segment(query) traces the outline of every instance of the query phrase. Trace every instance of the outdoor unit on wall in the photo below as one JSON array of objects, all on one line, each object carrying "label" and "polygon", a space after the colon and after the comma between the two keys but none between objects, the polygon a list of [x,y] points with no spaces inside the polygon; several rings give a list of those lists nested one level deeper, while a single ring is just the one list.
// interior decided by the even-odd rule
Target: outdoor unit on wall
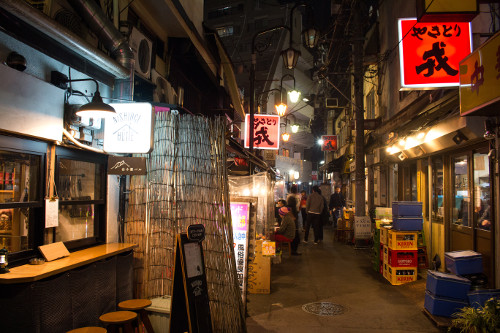
[{"label": "outdoor unit on wall", "polygon": [[152,41],[146,37],[143,33],[138,30],[137,28],[133,27],[130,34],[129,39],[129,43],[134,55],[135,61],[135,71],[143,77],[150,80],[151,74],[152,48]]},{"label": "outdoor unit on wall", "polygon": [[170,83],[153,68],[151,71],[151,79],[154,85],[155,85],[155,89],[153,93],[153,100],[154,102],[170,104],[174,104],[172,92],[172,88]]},{"label": "outdoor unit on wall", "polygon": [[97,40],[95,36],[90,36],[87,27],[81,18],[67,2],[63,0],[45,0],[45,5],[43,11],[44,13],[48,13],[51,19],[52,19],[72,32],[83,39],[89,42],[93,45],[97,45]]},{"label": "outdoor unit on wall", "polygon": [[325,107],[328,108],[335,108],[339,107],[338,100],[338,98],[325,98]]}]

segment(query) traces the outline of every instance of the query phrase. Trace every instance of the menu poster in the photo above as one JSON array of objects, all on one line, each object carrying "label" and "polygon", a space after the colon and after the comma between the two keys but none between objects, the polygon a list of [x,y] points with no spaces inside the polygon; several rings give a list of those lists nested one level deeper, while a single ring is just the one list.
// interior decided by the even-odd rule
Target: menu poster
[{"label": "menu poster", "polygon": [[246,202],[231,202],[230,206],[231,212],[231,217],[233,228],[234,249],[237,275],[238,281],[243,300],[244,305],[246,301],[247,281],[247,270],[248,248],[248,229],[249,223],[250,203]]}]

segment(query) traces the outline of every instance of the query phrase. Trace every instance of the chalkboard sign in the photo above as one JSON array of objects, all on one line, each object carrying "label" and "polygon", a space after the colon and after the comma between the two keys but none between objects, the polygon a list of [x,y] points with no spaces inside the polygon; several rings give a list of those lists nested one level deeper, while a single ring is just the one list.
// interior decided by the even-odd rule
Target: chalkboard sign
[{"label": "chalkboard sign", "polygon": [[190,241],[185,233],[176,236],[176,245],[174,270],[174,274],[172,286],[172,300],[169,332],[174,333],[209,333],[213,332],[208,298],[206,277],[204,264],[202,243],[197,241]]}]

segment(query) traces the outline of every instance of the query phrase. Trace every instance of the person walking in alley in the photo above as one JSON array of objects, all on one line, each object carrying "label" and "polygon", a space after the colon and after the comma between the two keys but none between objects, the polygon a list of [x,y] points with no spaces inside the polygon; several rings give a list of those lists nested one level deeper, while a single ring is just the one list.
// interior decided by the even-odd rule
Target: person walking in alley
[{"label": "person walking in alley", "polygon": [[345,208],[345,199],[342,193],[341,194],[341,190],[340,186],[336,186],[335,188],[335,192],[330,196],[329,208],[332,213],[333,217],[333,222],[334,228],[336,228],[338,219],[342,217],[343,211],[344,206]]},{"label": "person walking in alley", "polygon": [[291,244],[292,252],[293,255],[301,255],[297,252],[298,246],[300,243],[300,236],[299,231],[302,227],[303,222],[302,221],[302,217],[299,213],[300,209],[300,196],[298,193],[298,189],[297,185],[293,184],[290,189],[291,193],[288,194],[287,199],[287,206],[291,208],[291,211],[294,216],[295,222],[295,235]]},{"label": "person walking in alley", "polygon": [[[307,224],[313,227],[314,235],[314,244],[318,244],[321,239],[321,235],[320,233],[322,226],[321,214],[323,210],[324,206],[324,199],[320,193],[320,188],[316,185],[312,187],[312,193],[308,197],[306,202],[307,220]],[[309,231],[307,227],[304,238],[304,240],[307,242]]]}]

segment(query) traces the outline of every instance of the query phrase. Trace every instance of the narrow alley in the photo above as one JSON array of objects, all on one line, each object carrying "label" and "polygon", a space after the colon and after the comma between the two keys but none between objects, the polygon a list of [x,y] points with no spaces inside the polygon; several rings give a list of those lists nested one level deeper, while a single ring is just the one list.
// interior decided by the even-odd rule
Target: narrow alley
[{"label": "narrow alley", "polygon": [[[311,242],[299,246],[300,256],[289,256],[285,254],[281,263],[271,265],[271,293],[267,295],[255,294],[248,296],[247,311],[249,316],[246,321],[248,333],[283,332],[357,332],[382,332],[386,333],[407,332],[437,332],[441,331],[423,313],[423,308],[426,279],[421,277],[415,282],[393,287],[379,274],[372,269],[371,260],[371,249],[355,249],[353,245],[348,245],[333,241],[333,231],[331,227],[325,227],[324,242],[315,245]],[[310,314],[306,310],[318,309],[312,303],[327,302],[334,304],[323,304],[322,315]],[[328,312],[337,314],[324,315]]]}]

